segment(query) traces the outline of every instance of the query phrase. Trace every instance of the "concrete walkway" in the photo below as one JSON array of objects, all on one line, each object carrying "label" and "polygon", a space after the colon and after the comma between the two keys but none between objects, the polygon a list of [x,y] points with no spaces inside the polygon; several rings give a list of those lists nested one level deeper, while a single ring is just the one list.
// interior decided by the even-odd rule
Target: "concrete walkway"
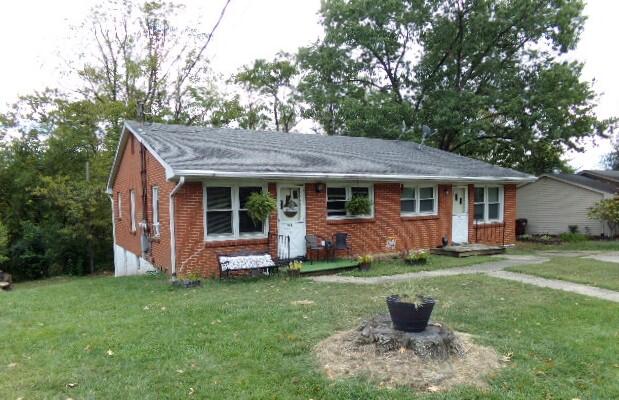
[{"label": "concrete walkway", "polygon": [[487,274],[487,275],[498,278],[510,280],[524,283],[546,288],[550,288],[579,294],[615,302],[619,302],[619,292],[587,285],[575,283],[567,281],[550,279],[524,274],[505,271],[494,271]]},{"label": "concrete walkway", "polygon": [[366,277],[361,277],[330,275],[311,277],[312,281],[324,283],[342,283],[367,285],[391,283],[427,278],[468,274],[485,274],[493,277],[515,281],[542,287],[566,291],[610,301],[619,302],[619,292],[561,280],[548,279],[519,273],[504,271],[505,268],[520,265],[542,264],[550,259],[537,256],[531,256],[503,255],[504,260],[484,263],[471,266],[429,271],[415,272],[388,276]]}]

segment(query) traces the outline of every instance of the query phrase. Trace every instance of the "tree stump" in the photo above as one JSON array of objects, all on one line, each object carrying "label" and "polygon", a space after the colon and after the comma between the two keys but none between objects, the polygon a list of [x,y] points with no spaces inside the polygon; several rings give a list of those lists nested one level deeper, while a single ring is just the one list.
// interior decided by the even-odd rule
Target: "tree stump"
[{"label": "tree stump", "polygon": [[430,323],[424,331],[420,332],[405,332],[394,329],[389,315],[385,314],[381,314],[376,316],[369,320],[363,322],[358,329],[359,333],[357,340],[357,344],[361,345],[368,344],[374,344],[377,351],[382,353],[394,351],[401,349],[409,349],[418,357],[426,359],[445,360],[452,356],[461,356],[463,353],[463,348],[452,330],[438,323]]}]

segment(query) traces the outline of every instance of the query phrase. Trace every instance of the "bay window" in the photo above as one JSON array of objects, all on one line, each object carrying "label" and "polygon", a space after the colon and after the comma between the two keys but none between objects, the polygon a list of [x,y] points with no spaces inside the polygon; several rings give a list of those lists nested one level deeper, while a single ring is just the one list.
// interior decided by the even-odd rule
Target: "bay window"
[{"label": "bay window", "polygon": [[437,194],[438,192],[436,186],[414,185],[405,185],[402,189],[400,197],[401,215],[405,216],[428,215],[433,215],[437,213]]},{"label": "bay window", "polygon": [[477,223],[500,222],[503,220],[503,188],[499,186],[475,186],[474,218]]},{"label": "bay window", "polygon": [[[366,185],[328,185],[327,190],[327,217],[331,219],[359,217],[366,218],[373,216],[373,191],[372,186]],[[365,197],[369,199],[370,203],[370,212],[367,214],[357,215],[353,215],[346,210],[346,204],[354,197]]]},{"label": "bay window", "polygon": [[249,216],[246,206],[247,201],[252,193],[266,191],[266,187],[259,185],[209,185],[204,187],[205,221],[205,236],[207,240],[228,239],[236,239],[248,237],[262,237],[266,235],[268,226],[264,221],[254,222]]}]

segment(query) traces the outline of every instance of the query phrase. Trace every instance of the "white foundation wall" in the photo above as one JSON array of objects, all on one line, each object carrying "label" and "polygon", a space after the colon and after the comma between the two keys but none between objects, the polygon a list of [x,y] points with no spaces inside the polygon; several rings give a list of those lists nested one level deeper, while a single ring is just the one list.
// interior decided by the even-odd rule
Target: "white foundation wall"
[{"label": "white foundation wall", "polygon": [[140,256],[138,256],[118,245],[114,245],[114,254],[115,276],[123,276],[140,275],[150,271],[155,271],[153,265]]}]

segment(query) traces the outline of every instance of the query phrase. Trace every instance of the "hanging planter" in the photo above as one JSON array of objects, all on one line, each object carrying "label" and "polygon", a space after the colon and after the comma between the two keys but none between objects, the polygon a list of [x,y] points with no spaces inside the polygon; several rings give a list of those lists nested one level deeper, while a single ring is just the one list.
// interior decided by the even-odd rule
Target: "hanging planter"
[{"label": "hanging planter", "polygon": [[270,193],[266,192],[253,192],[249,197],[246,203],[248,214],[252,221],[256,224],[266,221],[270,214],[276,209],[277,205],[276,201]]},{"label": "hanging planter", "polygon": [[371,203],[368,197],[364,196],[353,196],[345,205],[346,210],[350,215],[354,216],[369,215],[371,212]]},{"label": "hanging planter", "polygon": [[413,298],[408,298],[407,296],[391,295],[386,300],[394,329],[409,332],[421,332],[425,330],[427,326],[436,301],[429,297],[417,295]]}]

